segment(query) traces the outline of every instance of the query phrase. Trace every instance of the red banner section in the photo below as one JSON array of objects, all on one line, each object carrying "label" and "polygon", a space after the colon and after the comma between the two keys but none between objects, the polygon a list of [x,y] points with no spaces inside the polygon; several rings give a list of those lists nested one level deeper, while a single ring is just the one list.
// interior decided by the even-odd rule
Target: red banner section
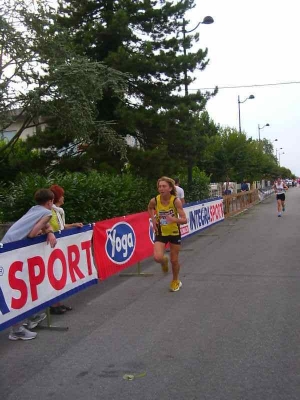
[{"label": "red banner section", "polygon": [[128,267],[131,266],[153,254],[153,244],[154,236],[152,226],[152,222],[147,211],[138,214],[134,214],[97,222],[94,227],[94,254],[100,278],[103,280],[114,274],[115,274]]}]

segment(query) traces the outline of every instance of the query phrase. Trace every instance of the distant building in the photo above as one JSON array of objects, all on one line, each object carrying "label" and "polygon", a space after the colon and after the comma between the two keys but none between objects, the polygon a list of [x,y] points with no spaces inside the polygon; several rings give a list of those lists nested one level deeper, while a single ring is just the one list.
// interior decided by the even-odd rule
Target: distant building
[{"label": "distant building", "polygon": [[[22,109],[18,109],[11,111],[11,116],[13,120],[13,122],[6,128],[2,130],[0,129],[0,137],[2,140],[9,141],[13,138],[22,127],[24,123],[26,118],[26,114],[21,114]],[[40,118],[39,120],[32,123],[30,123],[29,127],[25,129],[22,133],[20,137],[23,139],[34,134],[36,131],[36,125],[38,125],[43,129],[46,125],[46,123]]]},{"label": "distant building", "polygon": [[[21,128],[24,122],[25,122],[26,114],[21,114],[21,109],[17,109],[12,112],[12,115],[15,115],[15,119],[10,126],[1,131],[0,132],[0,139],[7,141],[7,142],[11,140]],[[29,136],[35,135],[37,128],[37,124],[39,127],[39,129],[45,129],[46,125],[46,119],[42,119],[40,118],[38,122],[37,120],[35,125],[35,123],[30,124],[30,126],[23,131],[20,137],[21,139],[25,139]],[[141,146],[137,138],[130,135],[125,136],[125,140],[128,146],[140,148]]]}]

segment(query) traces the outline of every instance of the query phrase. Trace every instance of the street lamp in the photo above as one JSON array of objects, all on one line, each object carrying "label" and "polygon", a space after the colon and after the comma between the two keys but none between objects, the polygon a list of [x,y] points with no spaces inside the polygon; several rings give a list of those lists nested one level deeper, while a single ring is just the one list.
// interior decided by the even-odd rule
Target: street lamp
[{"label": "street lamp", "polygon": [[261,128],[259,124],[258,123],[258,128],[259,138],[259,142],[260,140],[260,130],[261,130],[266,127],[269,127],[271,125],[268,123],[266,124],[262,127]]},{"label": "street lamp", "polygon": [[274,142],[276,142],[279,140],[277,138],[271,141],[272,147],[273,150],[273,146]]},{"label": "street lamp", "polygon": [[[185,97],[189,96],[188,95],[188,74],[186,62],[187,51],[186,46],[186,34],[188,34],[194,31],[198,28],[200,24],[204,24],[208,25],[213,23],[214,19],[210,16],[205,16],[202,21],[201,21],[192,29],[187,31],[186,28],[186,21],[183,17],[183,26],[182,24],[183,30],[183,44],[184,64],[184,79]],[[190,154],[188,157],[188,187],[191,188],[192,184],[192,166],[193,168],[191,156]]]},{"label": "street lamp", "polygon": [[[183,19],[183,51],[185,58],[187,54],[186,51],[186,34],[194,31],[198,28],[200,24],[210,24],[214,23],[214,19],[211,16],[207,16],[203,18],[203,21],[201,21],[192,29],[188,31],[186,29],[186,22],[184,18]],[[185,62],[184,71],[184,80],[185,92],[185,96],[188,96],[188,79],[186,63]]]},{"label": "street lamp", "polygon": [[278,162],[278,159],[277,152],[283,149],[282,147],[278,149],[276,147],[276,158]]},{"label": "street lamp", "polygon": [[279,159],[279,167],[280,165],[280,155],[282,155],[286,153],[284,152],[279,153],[281,152],[278,153]]},{"label": "street lamp", "polygon": [[238,104],[239,120],[239,131],[241,134],[241,124],[240,109],[240,104],[245,102],[249,99],[254,99],[255,97],[254,95],[250,95],[250,96],[245,99],[246,100],[240,101],[240,96],[238,96]]}]

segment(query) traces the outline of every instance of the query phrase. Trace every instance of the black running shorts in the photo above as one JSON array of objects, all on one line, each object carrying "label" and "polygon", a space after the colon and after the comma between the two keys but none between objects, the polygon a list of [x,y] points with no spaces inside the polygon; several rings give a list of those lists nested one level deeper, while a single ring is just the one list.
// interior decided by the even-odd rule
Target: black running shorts
[{"label": "black running shorts", "polygon": [[166,244],[169,243],[179,245],[181,245],[181,235],[167,235],[169,236],[156,235],[155,238],[155,242],[161,242]]},{"label": "black running shorts", "polygon": [[277,194],[276,197],[277,200],[285,201],[285,194],[283,193],[279,194]]}]

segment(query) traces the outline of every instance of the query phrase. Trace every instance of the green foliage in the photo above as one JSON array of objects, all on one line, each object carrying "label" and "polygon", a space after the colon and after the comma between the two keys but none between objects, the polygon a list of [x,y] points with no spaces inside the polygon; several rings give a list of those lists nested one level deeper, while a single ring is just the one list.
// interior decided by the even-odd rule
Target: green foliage
[{"label": "green foliage", "polygon": [[3,214],[3,218],[2,222],[15,221],[28,211],[31,206],[35,204],[33,196],[37,189],[50,187],[53,183],[58,184],[65,189],[65,203],[64,207],[67,218],[67,222],[80,222],[89,223],[118,216],[139,212],[147,210],[148,201],[156,194],[156,181],[150,184],[147,180],[133,176],[129,174],[117,175],[99,174],[95,172],[91,172],[87,174],[80,173],[66,174],[50,174],[47,178],[36,174],[22,175],[14,182],[8,185],[6,189],[2,189],[0,200],[0,209]]},{"label": "green foliage", "polygon": [[[21,171],[25,173],[29,173],[33,171],[43,170],[42,164],[43,162],[38,151],[34,150],[29,150],[28,147],[24,141],[21,140],[16,143],[14,147],[4,150],[3,153],[2,158],[0,158],[0,181],[4,183],[5,182],[13,181]],[[5,140],[0,140],[0,149],[4,148],[6,144]]]},{"label": "green foliage", "polygon": [[162,176],[168,176],[172,177],[180,167],[180,161],[174,154],[173,157],[170,156],[166,145],[158,146],[152,150],[144,150],[135,148],[129,149],[128,153],[128,157],[129,163],[127,167],[132,174],[139,176],[144,177],[149,180],[156,180]]},{"label": "green foliage", "polygon": [[[215,93],[193,93],[183,96],[181,91],[184,86],[191,83],[194,79],[191,75],[196,70],[203,70],[207,64],[207,49],[203,50],[193,51],[193,45],[198,39],[198,34],[186,34],[184,40],[184,30],[189,31],[188,26],[189,21],[184,21],[185,13],[196,5],[193,0],[175,2],[163,1],[158,2],[139,0],[135,1],[123,0],[117,2],[112,0],[101,2],[93,0],[86,2],[75,0],[62,0],[57,15],[57,29],[65,29],[71,33],[79,54],[87,54],[91,60],[100,61],[113,68],[130,74],[128,101],[112,101],[109,91],[98,105],[99,118],[116,122],[116,131],[122,136],[129,134],[138,139],[144,149],[155,154],[156,149],[166,154],[165,160],[180,159],[187,165],[195,164],[199,142],[199,114],[204,108],[208,99]],[[144,171],[149,169],[150,153],[144,152],[145,160],[140,154],[131,156],[130,164],[137,165]],[[167,155],[162,146],[168,146]]]},{"label": "green foliage", "polygon": [[[151,181],[128,173],[118,175],[100,174],[96,172],[90,172],[86,174],[80,173],[53,173],[46,177],[36,174],[20,174],[17,180],[0,189],[0,212],[1,222],[11,222],[15,221],[25,214],[31,206],[35,205],[34,194],[39,188],[47,188],[54,184],[58,184],[65,189],[65,203],[63,207],[66,213],[67,223],[78,222],[89,223],[124,215],[146,211],[149,200],[157,194],[156,182],[157,177]],[[194,201],[208,197],[208,190],[209,178],[195,167],[193,173],[194,184],[192,190],[186,193],[186,201]],[[186,182],[183,178],[182,185],[186,190]]]},{"label": "green foliage", "polygon": [[180,180],[180,186],[184,189],[185,193],[185,198],[186,202],[190,202],[197,201],[203,199],[209,198],[209,188],[210,178],[202,171],[200,171],[198,167],[194,167],[192,172],[193,174],[193,185],[189,188],[188,182],[186,177],[182,177]]},{"label": "green foliage", "polygon": [[206,173],[210,174],[213,182],[225,181],[227,177],[232,181],[242,182],[243,179],[252,180],[271,179],[274,175],[278,174],[278,164],[272,152],[272,148],[263,143],[247,138],[246,134],[240,133],[235,129],[231,128],[220,128],[217,135],[210,137],[208,143],[205,149],[204,158],[205,162],[204,165]]},{"label": "green foliage", "polygon": [[[32,149],[39,149],[40,153],[46,158],[50,155],[54,166],[61,156],[72,158],[78,153],[78,146],[83,143],[90,145],[97,142],[106,152],[117,153],[122,160],[126,155],[126,144],[113,128],[112,121],[101,119],[98,112],[98,104],[104,97],[104,93],[112,99],[124,99],[127,88],[128,76],[96,60],[92,60],[84,54],[78,54],[76,46],[72,40],[72,32],[62,29],[57,22],[55,9],[46,1],[40,0],[36,6],[29,0],[16,0],[12,2],[5,2],[0,8],[0,37],[1,59],[6,61],[0,65],[0,84],[1,88],[0,105],[0,132],[4,131],[14,123],[17,130],[13,138],[4,146],[0,147],[0,161],[6,157],[5,150],[14,146],[26,129],[37,128],[34,136],[27,141]],[[47,125],[46,132],[38,128]]]},{"label": "green foliage", "polygon": [[[36,133],[28,139],[29,149],[39,149],[42,173],[57,170],[78,171],[83,172],[93,169],[120,172],[126,159],[126,147],[123,138],[128,134],[137,138],[145,150],[143,156],[135,154],[130,162],[143,172],[152,170],[151,179],[165,172],[172,173],[176,159],[191,171],[193,165],[199,164],[205,135],[210,135],[209,117],[202,113],[207,101],[213,93],[190,93],[182,96],[182,88],[194,80],[192,73],[196,70],[203,70],[208,63],[207,49],[193,51],[193,45],[199,38],[197,33],[188,33],[189,21],[185,20],[185,13],[193,8],[196,3],[192,0],[174,2],[164,1],[122,0],[117,2],[112,0],[103,2],[95,1],[61,0],[56,9],[46,0],[41,0],[35,4],[28,0],[16,0],[3,10],[2,18],[7,26],[8,34],[3,36],[3,48],[11,49],[10,67],[16,65],[17,80],[27,84],[28,90],[23,93],[15,91],[12,97],[9,91],[14,87],[7,78],[3,83],[6,96],[1,109],[3,118],[7,116],[7,111],[17,104],[21,112],[11,116],[10,122],[17,120],[23,123],[9,146],[13,146],[27,126],[37,126]],[[157,156],[162,165],[161,169],[154,168],[153,156]],[[11,28],[5,15],[20,22]],[[47,123],[47,130],[38,129],[41,122]],[[158,154],[164,154],[163,160]]]},{"label": "green foliage", "polygon": [[296,179],[296,176],[292,173],[290,169],[283,167],[279,167],[276,176],[274,176],[274,179],[279,177],[280,176],[284,179],[288,178],[289,179]]},{"label": "green foliage", "polygon": [[2,195],[0,201],[0,209],[3,215],[3,219],[2,222],[11,222],[15,221],[27,212],[29,208],[35,205],[34,194],[39,188],[46,188],[50,186],[47,178],[36,174],[20,174],[18,179],[13,183],[11,183],[4,188],[6,189],[2,191]]}]

